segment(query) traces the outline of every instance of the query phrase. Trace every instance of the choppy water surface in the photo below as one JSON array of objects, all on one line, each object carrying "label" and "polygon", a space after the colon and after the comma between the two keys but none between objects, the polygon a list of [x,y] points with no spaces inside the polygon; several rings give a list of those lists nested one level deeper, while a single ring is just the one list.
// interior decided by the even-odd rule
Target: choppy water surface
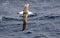
[{"label": "choppy water surface", "polygon": [[0,0],[0,38],[60,38],[60,0],[27,0],[29,2],[30,6],[29,10],[33,12],[34,13],[36,14],[34,15],[32,15],[28,17],[28,21],[26,30],[24,31],[26,32],[23,32],[21,31],[23,23],[23,17],[22,16],[17,14],[17,12],[24,10],[23,9],[24,2],[25,0]]}]

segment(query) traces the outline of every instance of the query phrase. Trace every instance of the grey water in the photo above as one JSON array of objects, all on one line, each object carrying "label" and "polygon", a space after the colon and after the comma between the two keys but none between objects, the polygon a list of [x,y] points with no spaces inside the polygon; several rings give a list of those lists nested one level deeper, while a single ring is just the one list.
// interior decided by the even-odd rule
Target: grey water
[{"label": "grey water", "polygon": [[[60,0],[0,0],[0,38],[60,38]],[[23,10],[24,2],[27,1],[30,5],[29,10],[35,14],[36,15],[32,15],[28,17],[28,21],[26,29],[23,33],[21,30],[23,25],[23,16],[17,14],[17,12],[19,12]]]}]

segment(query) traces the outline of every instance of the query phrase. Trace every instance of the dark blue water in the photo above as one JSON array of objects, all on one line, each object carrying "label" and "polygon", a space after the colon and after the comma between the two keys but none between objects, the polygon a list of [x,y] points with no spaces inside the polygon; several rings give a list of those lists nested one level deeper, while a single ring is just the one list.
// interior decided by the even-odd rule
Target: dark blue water
[{"label": "dark blue water", "polygon": [[0,38],[60,38],[60,0],[27,0],[28,1],[30,5],[29,10],[34,13],[36,14],[34,15],[32,15],[28,17],[28,21],[26,29],[23,33],[21,30],[23,25],[23,16],[17,14],[17,12],[24,10],[23,9],[24,2],[25,0],[0,0]]}]

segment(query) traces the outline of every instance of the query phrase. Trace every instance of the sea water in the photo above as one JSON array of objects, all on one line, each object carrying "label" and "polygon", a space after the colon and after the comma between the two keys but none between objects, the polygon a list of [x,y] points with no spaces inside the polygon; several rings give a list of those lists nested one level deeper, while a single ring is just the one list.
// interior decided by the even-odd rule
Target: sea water
[{"label": "sea water", "polygon": [[25,1],[27,0],[5,0],[0,0],[0,38],[60,38],[60,0],[28,0],[27,1],[27,3],[28,1],[30,5],[29,10],[36,15],[31,15],[28,17],[28,21],[26,29],[23,33],[21,30],[22,30],[23,22],[23,16],[17,14],[17,12],[19,12],[23,10],[24,2]]}]

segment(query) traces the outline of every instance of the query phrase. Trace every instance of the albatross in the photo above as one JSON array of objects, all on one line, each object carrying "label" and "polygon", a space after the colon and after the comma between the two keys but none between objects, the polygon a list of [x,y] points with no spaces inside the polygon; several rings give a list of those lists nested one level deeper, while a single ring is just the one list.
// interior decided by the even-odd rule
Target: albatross
[{"label": "albatross", "polygon": [[28,15],[32,15],[33,13],[28,10],[29,6],[30,5],[26,2],[25,2],[23,11],[16,13],[19,14],[23,14],[23,25],[22,30],[23,32],[26,28],[27,23]]}]

